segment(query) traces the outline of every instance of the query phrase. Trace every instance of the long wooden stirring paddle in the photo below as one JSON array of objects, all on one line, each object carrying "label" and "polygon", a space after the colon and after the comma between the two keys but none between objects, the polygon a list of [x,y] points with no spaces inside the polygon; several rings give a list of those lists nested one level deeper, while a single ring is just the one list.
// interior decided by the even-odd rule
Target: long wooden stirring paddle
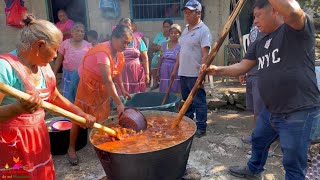
[{"label": "long wooden stirring paddle", "polygon": [[[211,51],[206,61],[206,67],[210,66],[217,54],[220,48],[228,34],[230,30],[232,25],[236,19],[244,5],[246,1],[247,0],[239,0],[236,6],[236,7],[231,14],[228,19],[218,40],[217,40],[213,46]],[[200,73],[195,84],[188,97],[176,118],[172,126],[172,128],[174,128],[178,126],[182,119],[188,108],[192,102],[193,98],[195,95],[197,91],[201,86],[206,74],[205,70],[204,72]]]},{"label": "long wooden stirring paddle", "polygon": [[[57,114],[67,118],[73,122],[78,124],[82,124],[82,125],[86,124],[86,119],[75,114],[65,110],[57,106],[47,102],[43,101],[42,104],[42,108],[43,108]],[[4,93],[17,99],[22,99],[26,101],[28,101],[30,99],[31,95],[28,94],[18,90],[12,87],[2,83],[0,83],[0,91]],[[93,128],[95,128],[105,132],[110,136],[115,137],[120,139],[120,137],[117,132],[112,129],[97,123],[94,123]]]}]

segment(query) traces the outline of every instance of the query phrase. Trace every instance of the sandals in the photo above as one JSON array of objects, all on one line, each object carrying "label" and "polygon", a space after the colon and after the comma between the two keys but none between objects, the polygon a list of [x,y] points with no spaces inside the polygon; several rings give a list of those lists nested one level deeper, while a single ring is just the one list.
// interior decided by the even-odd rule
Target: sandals
[{"label": "sandals", "polygon": [[74,158],[71,158],[68,152],[67,154],[67,159],[72,166],[75,166],[79,164],[79,159],[76,153]]}]

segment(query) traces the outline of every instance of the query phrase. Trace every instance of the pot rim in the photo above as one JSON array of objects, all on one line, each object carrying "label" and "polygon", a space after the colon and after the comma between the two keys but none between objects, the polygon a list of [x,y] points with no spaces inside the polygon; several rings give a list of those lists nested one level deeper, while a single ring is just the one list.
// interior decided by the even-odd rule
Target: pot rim
[{"label": "pot rim", "polygon": [[62,116],[55,116],[57,117],[53,117],[51,118],[45,119],[47,128],[50,127],[51,129],[51,131],[48,131],[49,133],[58,132],[70,131],[70,129],[62,130],[57,130],[57,129],[53,127],[53,124],[59,121],[67,121],[73,123],[70,120]]},{"label": "pot rim", "polygon": [[[91,130],[90,134],[89,135],[89,140],[92,145],[95,148],[100,150],[106,152],[114,154],[123,155],[134,155],[152,153],[165,150],[179,145],[183,143],[193,137],[197,129],[196,124],[194,121],[189,118],[185,116],[184,116],[182,120],[184,120],[191,124],[194,128],[194,130],[190,136],[183,141],[180,142],[180,143],[170,146],[167,147],[162,149],[152,151],[137,153],[126,153],[112,152],[104,150],[103,150],[99,148],[95,145],[92,143],[91,138],[93,131],[98,131],[95,129]],[[148,117],[148,115],[158,114],[163,116],[166,115],[172,115],[176,116],[178,113],[164,111],[146,110],[145,111],[141,111],[143,115]],[[101,122],[104,122],[108,120],[105,120]]]},{"label": "pot rim", "polygon": [[51,128],[57,131],[66,131],[71,129],[72,128],[68,129],[58,129],[54,127],[54,124],[60,122],[67,122],[71,124],[72,126],[72,122],[69,120],[55,120],[57,121],[53,121],[51,124]]}]

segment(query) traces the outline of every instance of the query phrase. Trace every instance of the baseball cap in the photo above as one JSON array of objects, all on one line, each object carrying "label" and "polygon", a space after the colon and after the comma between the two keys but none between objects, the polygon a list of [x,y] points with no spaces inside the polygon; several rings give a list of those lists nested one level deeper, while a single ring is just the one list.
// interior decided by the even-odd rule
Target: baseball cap
[{"label": "baseball cap", "polygon": [[200,3],[196,0],[189,0],[182,9],[183,10],[185,10],[187,8],[191,10],[195,10],[200,11],[202,10],[202,7]]}]

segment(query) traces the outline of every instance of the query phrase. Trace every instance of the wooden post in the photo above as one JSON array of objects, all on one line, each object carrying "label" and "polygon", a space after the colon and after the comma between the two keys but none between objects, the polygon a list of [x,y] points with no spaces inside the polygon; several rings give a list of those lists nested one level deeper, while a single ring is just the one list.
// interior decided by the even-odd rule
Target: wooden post
[{"label": "wooden post", "polygon": [[[239,43],[241,48],[242,47],[240,50],[243,49],[243,39],[242,37],[241,26],[239,18],[239,15],[236,19],[237,30],[239,38]],[[236,8],[236,4],[237,0],[232,0],[233,7],[234,9]],[[243,54],[243,50],[242,52],[239,53]]]}]

